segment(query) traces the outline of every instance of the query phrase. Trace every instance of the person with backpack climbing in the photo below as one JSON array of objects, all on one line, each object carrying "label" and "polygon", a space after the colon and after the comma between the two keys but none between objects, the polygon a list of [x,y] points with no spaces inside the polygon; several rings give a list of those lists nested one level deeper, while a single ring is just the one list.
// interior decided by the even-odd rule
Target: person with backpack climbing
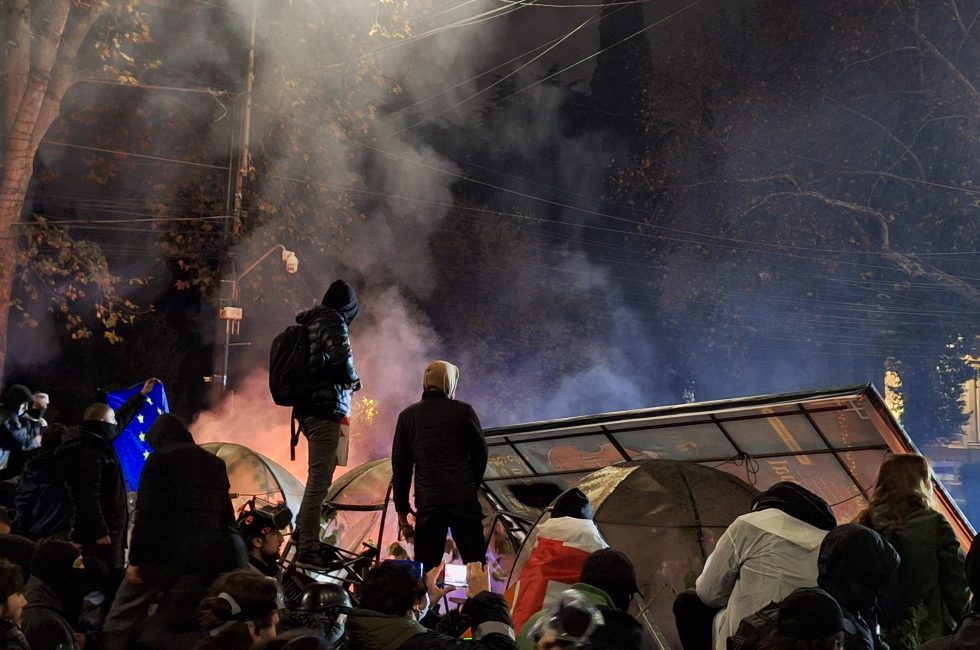
[{"label": "person with backpack climbing", "polygon": [[[355,369],[349,338],[349,326],[358,313],[358,301],[354,290],[341,278],[331,284],[319,305],[295,316],[307,340],[306,378],[305,395],[294,403],[294,414],[308,443],[308,477],[297,519],[298,552],[293,562],[302,567],[315,568],[326,565],[333,556],[330,549],[324,547],[319,538],[322,503],[329,489],[338,461],[342,423],[350,414],[352,392],[361,390],[361,381]],[[275,374],[275,348],[270,372],[270,386],[276,394],[272,379]]]},{"label": "person with backpack climbing", "polygon": [[950,633],[968,610],[969,596],[964,564],[964,556],[952,527],[941,514],[932,508],[932,491],[928,461],[918,454],[895,454],[881,464],[867,507],[857,515],[855,522],[875,530],[895,548],[901,560],[895,576],[882,590],[879,601],[882,636],[893,650],[912,650],[927,641]]}]

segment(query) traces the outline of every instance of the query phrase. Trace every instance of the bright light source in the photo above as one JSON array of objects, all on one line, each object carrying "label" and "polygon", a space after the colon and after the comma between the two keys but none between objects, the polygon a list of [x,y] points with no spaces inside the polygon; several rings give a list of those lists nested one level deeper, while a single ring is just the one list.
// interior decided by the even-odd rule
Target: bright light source
[{"label": "bright light source", "polygon": [[286,265],[286,271],[290,274],[295,274],[298,270],[299,262],[295,252],[283,249],[282,258]]}]

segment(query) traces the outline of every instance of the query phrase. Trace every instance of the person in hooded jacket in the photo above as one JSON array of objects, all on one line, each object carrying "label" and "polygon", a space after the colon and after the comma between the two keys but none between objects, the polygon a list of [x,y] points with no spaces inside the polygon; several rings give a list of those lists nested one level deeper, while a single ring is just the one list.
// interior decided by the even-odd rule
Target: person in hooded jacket
[{"label": "person in hooded jacket", "polygon": [[82,611],[85,581],[82,576],[84,564],[78,548],[66,541],[50,541],[39,544],[32,560],[32,574],[24,588],[24,597],[28,600],[22,616],[22,631],[33,650],[68,650],[79,647],[74,627]]},{"label": "person in hooded jacket", "polygon": [[8,387],[0,397],[0,481],[18,477],[26,461],[28,451],[37,447],[33,430],[26,416],[27,410],[33,398],[31,391],[26,386],[15,384]]},{"label": "person in hooded jacket", "polygon": [[[485,560],[485,540],[477,491],[486,470],[488,452],[479,419],[470,404],[455,399],[460,369],[445,361],[437,360],[428,364],[423,374],[423,392],[421,400],[403,410],[398,416],[391,453],[393,498],[400,526],[407,538],[414,533],[414,558],[428,570],[440,564],[445,547],[447,531],[450,531],[464,563]],[[411,511],[409,495],[414,473],[416,520],[413,531],[407,518]]]},{"label": "person in hooded jacket", "polygon": [[59,455],[65,466],[65,478],[73,509],[73,527],[69,539],[81,546],[85,558],[96,558],[118,572],[123,567],[129,518],[126,486],[118,456],[113,445],[114,441],[141,408],[158,380],[151,379],[146,381],[142,389],[131,397],[116,411],[104,403],[93,404],[87,408],[75,433],[60,446]]},{"label": "person in hooded jacket", "polygon": [[40,452],[27,461],[17,483],[15,501],[17,531],[35,542],[44,539],[67,539],[72,526],[73,516],[71,500],[65,481],[65,468],[63,460],[58,456],[58,451],[69,430],[62,424],[52,424],[43,431]]},{"label": "person in hooded jacket", "polygon": [[429,630],[419,622],[425,617],[430,602],[434,602],[453,588],[441,589],[436,585],[436,580],[443,567],[439,565],[427,572],[424,580],[418,578],[410,563],[395,561],[385,561],[371,569],[361,587],[358,607],[351,610],[346,626],[346,647],[359,650],[515,650],[514,631],[506,602],[501,595],[490,592],[489,575],[485,565],[475,561],[467,565],[468,600],[464,603],[462,611],[470,620],[474,640],[468,641]]},{"label": "person in hooded jacket", "polygon": [[146,434],[146,442],[154,451],[148,458],[140,476],[126,577],[116,594],[103,628],[102,648],[122,648],[132,627],[147,616],[150,604],[180,576],[197,575],[210,583],[222,573],[247,566],[243,542],[234,527],[234,512],[229,493],[230,486],[224,461],[195,444],[193,437],[177,417],[164,412],[153,423]]},{"label": "person in hooded jacket", "polygon": [[308,477],[297,519],[298,550],[294,560],[297,565],[315,568],[329,564],[333,557],[330,551],[321,545],[319,538],[322,503],[331,484],[338,461],[342,421],[350,415],[351,393],[361,389],[361,381],[355,369],[349,338],[349,326],[358,314],[358,302],[354,290],[344,280],[335,280],[327,290],[320,305],[297,315],[295,321],[306,328],[310,347],[308,360],[310,395],[295,411],[308,444]]},{"label": "person in hooded jacket", "polygon": [[928,461],[918,454],[896,454],[886,459],[880,467],[867,508],[860,512],[855,521],[876,530],[893,545],[902,559],[893,581],[882,590],[880,620],[883,636],[893,650],[911,650],[926,641],[951,633],[956,623],[967,613],[969,596],[964,567],[964,556],[954,531],[943,515],[932,508],[932,486]]},{"label": "person in hooded jacket", "polygon": [[779,482],[754,499],[751,512],[737,518],[720,537],[696,582],[695,593],[683,592],[674,603],[674,611],[678,632],[685,650],[713,648],[725,650],[728,637],[734,634],[743,618],[758,611],[771,602],[780,602],[797,588],[815,586],[817,582],[817,562],[820,546],[828,531],[836,527],[836,519],[828,504],[823,499],[794,482]]},{"label": "person in hooded jacket", "polygon": [[873,530],[857,524],[845,524],[835,528],[827,534],[821,545],[818,560],[818,586],[831,595],[842,608],[844,619],[844,646],[846,650],[888,650],[877,631],[877,601],[880,590],[886,586],[899,565],[900,559],[893,546]]},{"label": "person in hooded jacket", "polygon": [[21,629],[23,610],[27,602],[22,593],[24,586],[21,567],[5,560],[0,560],[0,650],[30,650],[30,647]]}]

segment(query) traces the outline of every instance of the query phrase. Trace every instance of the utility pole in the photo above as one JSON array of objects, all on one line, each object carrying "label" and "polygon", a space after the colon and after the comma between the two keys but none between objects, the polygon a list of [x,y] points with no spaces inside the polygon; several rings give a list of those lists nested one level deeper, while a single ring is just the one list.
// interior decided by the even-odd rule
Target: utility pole
[{"label": "utility pole", "polygon": [[244,198],[245,180],[251,170],[250,149],[251,114],[254,77],[258,0],[253,0],[241,108],[235,113],[240,115],[239,128],[233,131],[230,142],[228,181],[226,197],[226,209],[233,218],[224,221],[223,242],[226,256],[221,264],[219,288],[219,325],[217,336],[221,344],[215,347],[213,355],[213,373],[204,379],[211,383],[212,405],[216,405],[224,396],[228,389],[229,359],[232,333],[238,334],[239,320],[229,317],[235,313],[232,307],[237,297],[236,279],[238,275],[232,248],[238,243],[245,215]]}]

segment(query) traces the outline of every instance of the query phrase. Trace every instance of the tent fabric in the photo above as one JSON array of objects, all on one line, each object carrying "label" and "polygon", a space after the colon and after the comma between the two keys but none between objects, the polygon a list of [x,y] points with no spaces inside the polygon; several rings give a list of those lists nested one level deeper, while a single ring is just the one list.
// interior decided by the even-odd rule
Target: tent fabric
[{"label": "tent fabric", "polygon": [[[578,486],[589,498],[593,505],[595,525],[609,546],[626,554],[635,565],[642,601],[633,613],[645,610],[676,648],[680,645],[673,628],[672,602],[677,593],[692,586],[716,541],[737,516],[750,511],[752,500],[759,492],[740,479],[722,471],[693,463],[665,460],[633,461],[602,469],[585,477]],[[511,587],[523,581],[535,551],[530,542],[521,550],[510,581]],[[528,539],[534,540],[550,521],[545,514]]]},{"label": "tent fabric", "polygon": [[247,447],[235,443],[220,442],[203,444],[200,446],[225,461],[233,497],[232,502],[237,513],[248,500],[254,497],[275,503],[285,503],[293,513],[298,512],[305,486],[278,463]]}]

